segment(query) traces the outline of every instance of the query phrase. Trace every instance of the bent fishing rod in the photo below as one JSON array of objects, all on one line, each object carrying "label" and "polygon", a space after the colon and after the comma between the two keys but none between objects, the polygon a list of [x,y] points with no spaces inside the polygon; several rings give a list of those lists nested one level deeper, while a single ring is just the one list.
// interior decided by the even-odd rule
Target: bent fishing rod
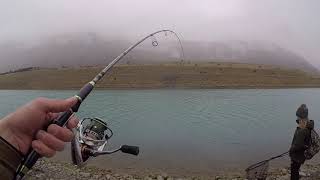
[{"label": "bent fishing rod", "polygon": [[[171,30],[166,29],[164,30],[160,30],[153,33],[147,36],[146,36],[136,43],[131,46],[122,53],[117,57],[102,70],[99,74],[95,76],[93,80],[83,86],[75,97],[77,98],[77,103],[71,108],[67,111],[62,113],[61,114],[58,118],[51,123],[52,124],[56,124],[61,127],[65,125],[68,121],[71,116],[76,112],[78,112],[78,110],[82,102],[83,102],[93,89],[96,84],[100,81],[109,70],[125,56],[136,47],[143,42],[149,38],[152,38],[152,45],[154,46],[158,46],[158,43],[154,35],[161,33],[166,33],[164,34],[170,33],[174,35],[177,39],[180,45],[181,51],[181,56],[180,54],[181,62],[183,62],[184,58],[184,52],[183,47],[181,41],[179,37],[175,32]],[[27,155],[17,170],[15,179],[18,180],[22,179],[27,172],[31,169],[39,158],[41,158],[40,154],[39,154],[34,150],[27,154]]]}]

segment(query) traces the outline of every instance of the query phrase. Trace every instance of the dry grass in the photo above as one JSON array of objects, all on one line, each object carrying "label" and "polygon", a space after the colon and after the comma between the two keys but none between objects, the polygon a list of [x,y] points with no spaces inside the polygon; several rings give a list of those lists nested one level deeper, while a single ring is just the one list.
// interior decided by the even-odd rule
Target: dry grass
[{"label": "dry grass", "polygon": [[[277,67],[264,65],[241,64],[231,63],[204,63],[200,64],[171,64],[149,65],[123,65],[115,66],[112,70],[96,87],[105,89],[112,88],[116,89],[129,88],[211,88],[276,88],[299,87],[320,87],[320,77],[315,77],[299,70],[285,69]],[[92,67],[88,68],[69,69],[65,68],[61,69],[44,69],[0,75],[0,89],[78,89],[84,84],[90,81],[103,67]]]}]

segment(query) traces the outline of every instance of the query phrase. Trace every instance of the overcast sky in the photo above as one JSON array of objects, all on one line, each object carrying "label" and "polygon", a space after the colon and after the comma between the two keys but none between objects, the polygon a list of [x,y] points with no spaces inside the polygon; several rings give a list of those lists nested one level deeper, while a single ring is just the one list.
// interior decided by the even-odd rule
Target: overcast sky
[{"label": "overcast sky", "polygon": [[262,40],[274,42],[301,55],[314,65],[320,68],[320,55],[319,51],[320,39],[319,33],[320,29],[319,12],[320,0],[0,0],[0,41],[11,40],[33,41],[45,37],[60,34],[83,32],[97,32],[114,39],[123,38],[137,39],[156,30],[167,28],[172,29],[181,35],[183,40],[201,40],[210,41],[233,40]]}]

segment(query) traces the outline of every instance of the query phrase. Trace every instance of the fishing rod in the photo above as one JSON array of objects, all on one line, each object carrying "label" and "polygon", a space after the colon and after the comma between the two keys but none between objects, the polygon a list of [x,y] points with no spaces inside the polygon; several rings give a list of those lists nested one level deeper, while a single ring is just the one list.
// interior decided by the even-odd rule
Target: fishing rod
[{"label": "fishing rod", "polygon": [[[180,39],[178,35],[174,31],[167,29],[163,29],[165,30],[160,30],[150,34],[146,36],[136,43],[131,46],[123,52],[104,68],[99,74],[95,76],[93,80],[83,86],[75,97],[76,97],[77,101],[77,103],[67,111],[64,112],[55,120],[50,124],[55,124],[62,127],[63,126],[67,123],[70,117],[76,112],[78,112],[78,110],[82,102],[83,102],[93,89],[96,84],[100,81],[109,70],[125,56],[136,47],[147,39],[151,37],[152,39],[152,45],[154,46],[158,46],[158,42],[154,36],[155,35],[161,33],[166,33],[164,34],[170,33],[174,35],[177,39],[180,45],[181,49],[181,53],[180,57],[182,63],[184,59],[184,52],[182,44]],[[41,158],[40,154],[39,154],[34,150],[32,150],[26,157],[20,165],[17,171],[15,179],[18,180],[22,179],[27,172],[31,169],[39,158]]]}]

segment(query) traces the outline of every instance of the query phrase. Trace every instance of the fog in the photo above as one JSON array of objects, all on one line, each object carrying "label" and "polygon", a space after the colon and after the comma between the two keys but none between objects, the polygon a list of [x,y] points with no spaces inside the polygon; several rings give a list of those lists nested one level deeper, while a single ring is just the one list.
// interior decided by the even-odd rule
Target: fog
[{"label": "fog", "polygon": [[[295,52],[302,56],[316,67],[320,68],[319,54],[320,26],[318,7],[320,7],[320,1],[316,0],[232,0],[161,0],[108,0],[104,1],[90,0],[13,0],[9,1],[1,0],[0,13],[0,44],[8,41],[23,42],[31,45],[49,37],[57,35],[84,32],[96,32],[108,39],[117,40],[124,39],[136,40],[153,31],[161,29],[173,29],[185,40],[194,40],[211,42],[229,40],[255,40],[272,42]],[[1,64],[6,64],[11,59],[0,59]]]}]

